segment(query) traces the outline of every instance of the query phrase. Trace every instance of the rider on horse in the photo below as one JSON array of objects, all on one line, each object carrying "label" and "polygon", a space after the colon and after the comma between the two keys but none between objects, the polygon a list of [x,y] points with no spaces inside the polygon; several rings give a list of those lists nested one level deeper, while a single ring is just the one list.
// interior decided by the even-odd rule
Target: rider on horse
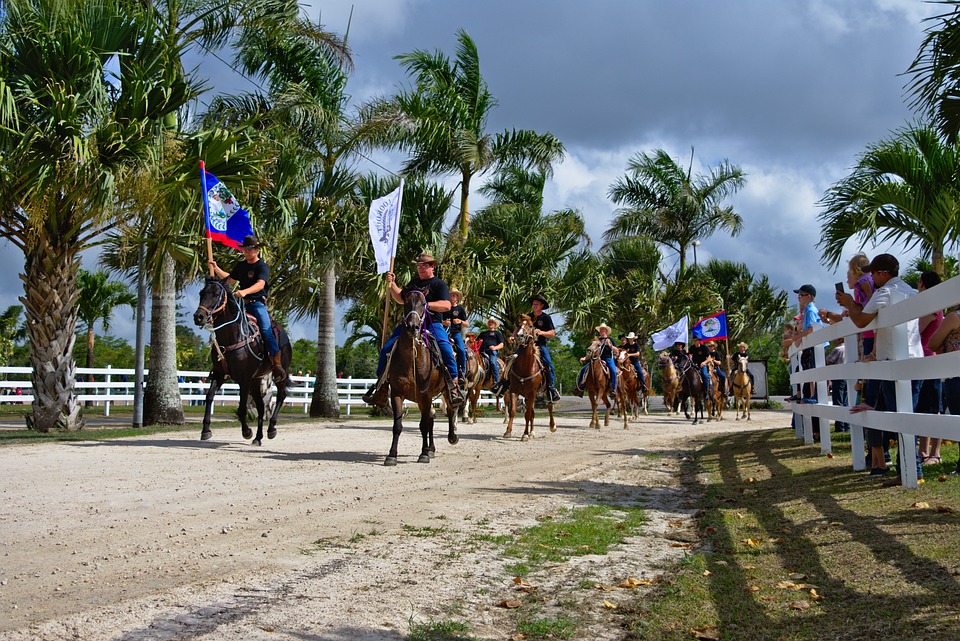
[{"label": "rider on horse", "polygon": [[[423,325],[436,342],[448,373],[447,382],[451,405],[458,407],[463,404],[464,398],[459,385],[457,365],[449,340],[448,334],[442,324],[443,314],[452,308],[448,286],[444,281],[433,274],[438,261],[429,253],[423,252],[413,263],[417,266],[418,276],[409,281],[403,290],[396,284],[394,272],[387,272],[385,276],[391,297],[398,303],[403,303],[402,291],[415,289],[421,291],[425,296],[428,315]],[[377,382],[364,394],[363,399],[366,403],[380,407],[386,405],[389,391],[383,376],[388,356],[401,333],[403,326],[401,322],[393,331],[380,352],[377,371]]]},{"label": "rider on horse", "polygon": [[480,353],[489,360],[489,369],[493,378],[493,386],[499,386],[500,376],[498,357],[498,352],[504,348],[504,339],[502,334],[498,329],[500,322],[494,318],[488,318],[486,322],[488,330],[480,334],[477,338]]},{"label": "rider on horse", "polygon": [[636,341],[636,334],[631,331],[625,336],[626,342],[625,350],[627,353],[629,361],[634,367],[637,373],[638,381],[638,387],[645,395],[647,391],[646,384],[646,374],[641,362],[641,347]]},{"label": "rider on horse", "polygon": [[448,336],[456,349],[455,356],[459,378],[463,379],[466,366],[467,355],[464,342],[463,333],[467,326],[467,313],[461,305],[462,293],[455,287],[449,290],[451,305],[450,310],[443,315],[443,324],[447,329]]},{"label": "rider on horse", "polygon": [[[538,347],[545,377],[545,383],[547,390],[547,400],[551,403],[558,401],[561,397],[555,386],[555,372],[547,342],[548,339],[555,337],[556,333],[554,324],[550,315],[543,311],[550,306],[548,302],[542,294],[537,294],[529,299],[533,310],[530,316],[534,334],[537,338],[536,343]],[[505,391],[505,378],[502,378],[500,386],[493,392],[498,396]],[[510,364],[508,363],[506,370],[509,370]]]},{"label": "rider on horse", "polygon": [[244,308],[255,317],[272,362],[272,371],[277,381],[285,380],[286,375],[280,362],[280,349],[273,331],[270,317],[265,304],[268,295],[270,284],[269,278],[270,268],[259,256],[259,244],[256,238],[251,235],[245,237],[240,249],[245,257],[236,263],[229,273],[220,268],[212,258],[207,263],[219,279],[226,279],[228,286],[239,282],[239,289],[234,293],[245,301]]},{"label": "rider on horse", "polygon": [[[739,359],[745,357],[749,363],[750,357],[748,351],[748,343],[741,342],[737,344],[738,352],[733,355],[728,355],[726,360],[731,361],[735,357]],[[753,372],[747,367],[746,373],[750,381],[751,387],[755,390],[755,378]]]},{"label": "rider on horse", "polygon": [[693,339],[693,345],[689,351],[690,359],[700,372],[705,389],[711,389],[710,381],[713,379],[709,376],[708,366],[708,359],[710,359],[708,347],[702,343],[702,339],[694,334]]},{"label": "rider on horse", "polygon": [[[609,371],[611,392],[616,393],[617,387],[617,370],[614,358],[620,351],[613,343],[609,336],[611,329],[607,324],[602,323],[594,329],[599,333],[599,343],[595,348],[599,353],[599,358],[606,363]],[[574,392],[575,395],[582,397],[584,392],[583,385],[589,365],[589,363],[581,368],[577,378],[577,386]],[[587,360],[589,356],[584,356],[579,359],[581,363]]]},{"label": "rider on horse", "polygon": [[727,376],[721,367],[722,360],[721,356],[717,350],[715,340],[708,340],[706,342],[708,350],[708,356],[713,361],[716,366],[716,371],[719,378],[719,388],[724,395],[726,395],[728,385]]},{"label": "rider on horse", "polygon": [[682,360],[686,359],[687,355],[686,348],[686,343],[682,341],[676,341],[673,348],[670,353],[670,357],[673,362],[675,367],[679,366]]}]

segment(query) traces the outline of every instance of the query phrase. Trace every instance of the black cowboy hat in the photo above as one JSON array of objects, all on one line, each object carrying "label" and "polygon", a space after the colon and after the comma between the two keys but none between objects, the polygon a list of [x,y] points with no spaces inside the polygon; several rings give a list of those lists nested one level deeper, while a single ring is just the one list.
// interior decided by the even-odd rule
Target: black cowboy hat
[{"label": "black cowboy hat", "polygon": [[252,235],[249,235],[244,238],[243,242],[240,246],[241,249],[248,249],[259,248],[260,245],[256,237]]},{"label": "black cowboy hat", "polygon": [[542,294],[536,294],[529,299],[530,304],[534,301],[540,301],[543,305],[544,309],[549,307],[549,303]]}]

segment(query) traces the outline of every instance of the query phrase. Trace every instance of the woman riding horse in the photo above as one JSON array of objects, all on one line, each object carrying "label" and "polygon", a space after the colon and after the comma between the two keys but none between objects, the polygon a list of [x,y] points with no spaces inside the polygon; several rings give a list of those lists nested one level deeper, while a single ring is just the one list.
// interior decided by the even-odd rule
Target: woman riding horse
[{"label": "woman riding horse", "polygon": [[[582,397],[584,386],[589,393],[592,409],[592,418],[589,426],[599,429],[598,406],[601,399],[606,407],[604,425],[609,425],[610,403],[608,395],[617,393],[617,372],[614,357],[619,353],[619,349],[615,347],[609,337],[610,327],[603,323],[595,328],[599,335],[598,339],[594,341],[586,356],[580,358],[581,362],[589,360],[579,373],[576,393]],[[601,362],[606,364],[606,372]]]}]

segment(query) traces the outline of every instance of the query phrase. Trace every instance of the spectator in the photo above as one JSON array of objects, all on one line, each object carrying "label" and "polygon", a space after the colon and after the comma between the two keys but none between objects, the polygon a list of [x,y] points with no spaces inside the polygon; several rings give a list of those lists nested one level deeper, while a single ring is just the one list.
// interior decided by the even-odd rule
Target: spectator
[{"label": "spectator", "polygon": [[[831,395],[831,399],[834,406],[846,406],[848,401],[847,388],[847,384],[845,379],[829,380]],[[835,365],[845,362],[845,349],[844,340],[841,336],[836,342],[834,347],[826,358],[826,365]],[[841,421],[835,421],[834,428],[836,432],[849,432],[850,428],[848,423]]]},{"label": "spectator", "polygon": [[[794,338],[794,344],[799,346],[802,338],[823,326],[815,300],[817,292],[813,285],[805,284],[793,292],[798,295],[798,301],[802,323],[800,330]],[[815,364],[814,357],[814,348],[810,347],[803,350],[800,360],[801,369],[805,370],[813,368]],[[800,393],[805,402],[818,403],[816,387],[814,383],[806,383],[804,391]],[[811,417],[813,436],[815,440],[820,440],[820,419],[816,417]]]},{"label": "spectator", "polygon": [[[917,413],[941,414],[942,409],[942,379],[930,379],[922,381],[917,404]],[[945,316],[941,309],[936,312],[924,316],[919,319],[921,345],[925,357],[936,354],[929,346],[929,341],[941,324]],[[919,453],[921,464],[940,464],[942,459],[940,454],[941,439],[921,436],[918,442]],[[921,274],[918,285],[918,291],[922,292],[939,284],[941,280],[940,275],[933,271],[926,271]]]},{"label": "spectator", "polygon": [[[946,353],[960,351],[960,311],[953,311],[945,315],[942,322],[929,340],[928,347],[935,352]],[[943,409],[949,411],[951,415],[960,415],[960,376],[944,379],[942,390]],[[958,460],[957,469],[950,475],[955,476],[960,475],[960,460]]]},{"label": "spectator", "polygon": [[[849,316],[857,327],[864,327],[874,320],[881,309],[916,295],[917,291],[899,278],[899,261],[891,254],[878,254],[864,270],[872,273],[875,290],[866,305],[861,307],[850,294],[841,291],[836,294],[837,302],[847,309]],[[897,412],[895,381],[879,381],[877,385],[877,398],[875,407],[868,403],[869,398],[851,408],[851,413],[876,409]],[[883,455],[883,440],[889,439],[892,435],[879,430],[871,430],[868,436],[868,444],[871,449],[871,471],[868,477],[880,478],[886,475],[888,471]],[[894,352],[892,327],[875,331],[874,353],[877,360],[891,360]],[[909,357],[923,357],[923,352],[920,340],[919,323],[916,319],[907,323]],[[912,381],[914,411],[921,381]],[[918,453],[916,461],[918,479],[923,477]],[[898,468],[898,477],[891,484],[902,483],[902,470]]]}]

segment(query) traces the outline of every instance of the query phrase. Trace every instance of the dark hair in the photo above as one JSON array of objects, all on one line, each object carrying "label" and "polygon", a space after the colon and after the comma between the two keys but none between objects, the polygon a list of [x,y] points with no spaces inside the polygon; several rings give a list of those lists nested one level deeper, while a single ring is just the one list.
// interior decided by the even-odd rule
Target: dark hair
[{"label": "dark hair", "polygon": [[941,277],[936,271],[923,271],[920,276],[919,282],[923,283],[925,289],[929,289],[941,283],[942,282]]}]

